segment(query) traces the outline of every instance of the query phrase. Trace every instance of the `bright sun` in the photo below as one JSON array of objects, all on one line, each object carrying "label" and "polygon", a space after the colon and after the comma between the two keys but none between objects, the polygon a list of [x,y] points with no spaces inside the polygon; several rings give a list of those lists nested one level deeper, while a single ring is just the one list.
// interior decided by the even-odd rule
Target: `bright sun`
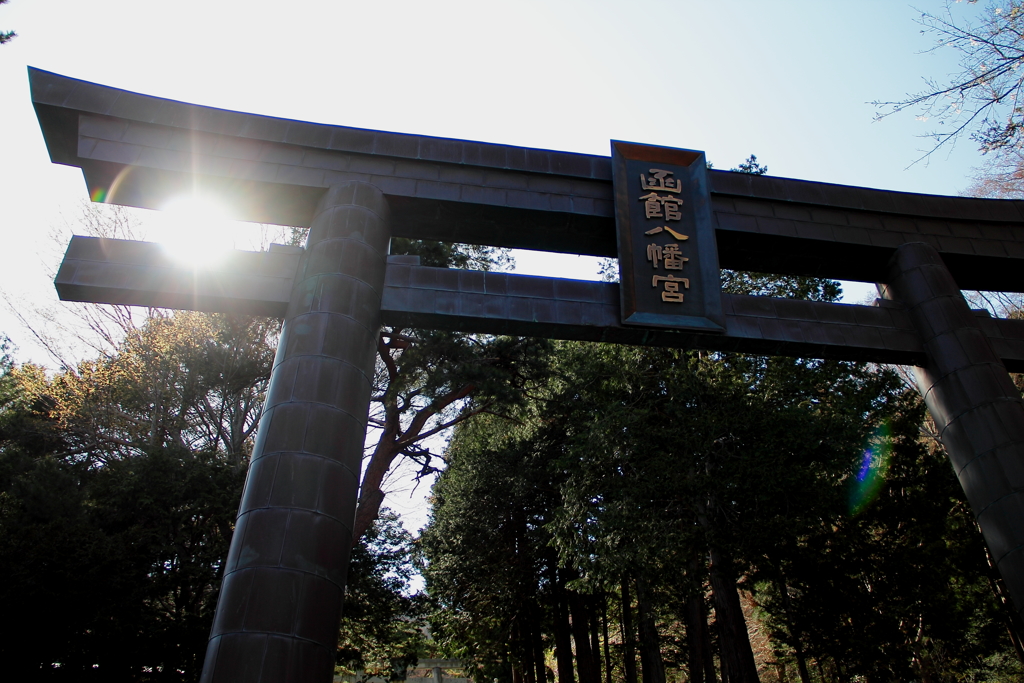
[{"label": "bright sun", "polygon": [[162,243],[173,258],[194,265],[209,265],[224,257],[233,248],[238,226],[236,221],[231,220],[229,210],[223,203],[212,197],[200,195],[187,195],[170,200],[157,214],[153,234],[154,240]]}]

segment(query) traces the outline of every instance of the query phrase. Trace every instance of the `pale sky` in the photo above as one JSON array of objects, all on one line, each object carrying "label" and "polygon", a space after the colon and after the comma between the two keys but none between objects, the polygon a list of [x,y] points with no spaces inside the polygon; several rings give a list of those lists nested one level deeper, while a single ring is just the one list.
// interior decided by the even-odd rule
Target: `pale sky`
[{"label": "pale sky", "polygon": [[[955,55],[945,52],[922,54],[933,42],[915,22],[921,11],[941,12],[945,2],[922,0],[913,8],[896,0],[752,0],[604,2],[599,0],[429,1],[406,2],[182,0],[173,3],[138,0],[13,0],[0,7],[0,30],[16,30],[20,36],[0,48],[0,223],[4,243],[0,289],[25,312],[34,304],[54,305],[57,297],[46,274],[55,268],[52,229],[74,220],[87,193],[79,170],[50,164],[30,101],[26,70],[29,65],[77,78],[169,99],[298,120],[605,155],[612,139],[704,150],[716,168],[729,169],[754,152],[772,175],[931,194],[958,194],[981,159],[970,140],[911,167],[930,143],[919,138],[934,125],[907,114],[876,122],[870,101],[897,99],[924,86],[923,76],[941,80],[955,69]],[[521,271],[591,278],[593,265],[571,257],[560,262],[520,259]],[[49,361],[7,310],[0,310],[0,327],[21,347],[17,360]],[[951,6],[957,15],[975,15],[979,6],[963,3]]]}]

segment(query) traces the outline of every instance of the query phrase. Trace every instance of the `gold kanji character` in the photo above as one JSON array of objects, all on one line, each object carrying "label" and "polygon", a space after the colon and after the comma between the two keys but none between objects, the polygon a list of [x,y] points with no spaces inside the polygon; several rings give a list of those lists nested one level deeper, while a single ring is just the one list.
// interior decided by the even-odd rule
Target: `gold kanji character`
[{"label": "gold kanji character", "polygon": [[664,217],[667,220],[681,220],[681,214],[679,207],[684,201],[676,197],[668,196],[661,196],[653,192],[638,198],[645,203],[645,210],[646,218],[660,218]]},{"label": "gold kanji character", "polygon": [[649,244],[647,247],[647,259],[653,263],[654,269],[657,269],[659,260],[663,258],[662,253],[662,247],[655,244]]},{"label": "gold kanji character", "polygon": [[681,255],[680,249],[678,244],[667,244],[663,249],[662,257],[664,261],[664,266],[666,270],[683,270],[684,263],[690,259]]},{"label": "gold kanji character", "polygon": [[689,239],[688,235],[680,233],[667,226],[659,226],[645,232],[644,234],[650,236],[666,231],[679,241],[684,241]]},{"label": "gold kanji character", "polygon": [[663,276],[656,275],[652,277],[652,287],[657,287],[659,282],[664,282],[664,290],[661,295],[662,301],[674,303],[682,303],[684,300],[684,294],[678,289],[681,283],[685,289],[689,289],[689,278],[678,278],[673,275]]},{"label": "gold kanji character", "polygon": [[681,213],[679,208],[683,201],[672,198],[666,198],[663,202],[664,206],[666,220],[681,220]]},{"label": "gold kanji character", "polygon": [[640,200],[645,202],[645,210],[646,218],[660,218],[663,216],[662,207],[659,196],[654,193],[650,193],[650,194],[640,197]]},{"label": "gold kanji character", "polygon": [[658,190],[676,193],[681,193],[681,180],[669,177],[673,175],[673,172],[665,170],[652,168],[648,170],[652,176],[649,180],[644,174],[640,174],[641,186],[642,190]]}]

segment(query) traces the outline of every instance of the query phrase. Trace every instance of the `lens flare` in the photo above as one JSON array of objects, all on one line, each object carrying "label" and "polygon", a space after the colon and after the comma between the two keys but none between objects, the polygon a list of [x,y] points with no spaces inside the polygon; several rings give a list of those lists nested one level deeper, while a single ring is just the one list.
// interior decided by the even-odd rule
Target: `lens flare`
[{"label": "lens flare", "polygon": [[152,227],[152,234],[156,241],[163,243],[169,255],[180,262],[196,266],[211,265],[226,256],[234,247],[233,237],[235,222],[230,220],[228,208],[213,197],[201,195],[186,195],[174,199],[167,204]]},{"label": "lens flare", "polygon": [[889,466],[892,448],[892,439],[889,425],[887,421],[875,429],[869,437],[856,471],[850,481],[849,504],[849,513],[854,516],[866,509],[877,497],[884,483]]},{"label": "lens flare", "polygon": [[120,189],[129,183],[129,179],[133,174],[134,167],[130,166],[126,166],[119,171],[109,186],[103,187],[97,187],[91,192],[90,197],[91,201],[98,203],[117,203],[117,196]]}]

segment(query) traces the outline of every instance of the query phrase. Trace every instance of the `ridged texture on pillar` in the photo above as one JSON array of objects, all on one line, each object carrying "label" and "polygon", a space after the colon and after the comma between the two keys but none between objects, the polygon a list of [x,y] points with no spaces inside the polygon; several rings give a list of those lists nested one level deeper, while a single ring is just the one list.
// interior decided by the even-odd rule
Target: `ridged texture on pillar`
[{"label": "ridged texture on pillar", "polygon": [[928,408],[939,429],[941,439],[979,523],[993,557],[1018,610],[1024,609],[1024,404],[1021,397],[938,253],[928,244],[914,243],[900,247],[890,264],[888,295],[904,304],[923,341],[930,362],[926,368],[915,368],[917,383]]},{"label": "ridged texture on pillar", "polygon": [[202,678],[207,683],[328,683],[332,678],[380,319],[380,306],[390,236],[386,198],[373,186],[354,182],[329,189],[317,208],[287,312],[227,562]]}]

